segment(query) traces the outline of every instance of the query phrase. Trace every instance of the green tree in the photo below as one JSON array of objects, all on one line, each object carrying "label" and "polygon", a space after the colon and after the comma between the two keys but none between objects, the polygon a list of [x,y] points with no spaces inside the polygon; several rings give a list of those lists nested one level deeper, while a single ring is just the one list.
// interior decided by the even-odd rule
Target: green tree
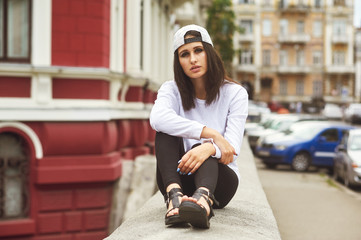
[{"label": "green tree", "polygon": [[220,54],[224,62],[228,75],[232,74],[232,62],[235,52],[233,45],[233,35],[237,28],[235,24],[235,15],[232,8],[232,0],[213,0],[212,4],[207,10],[208,15],[206,27],[210,34],[215,48]]}]

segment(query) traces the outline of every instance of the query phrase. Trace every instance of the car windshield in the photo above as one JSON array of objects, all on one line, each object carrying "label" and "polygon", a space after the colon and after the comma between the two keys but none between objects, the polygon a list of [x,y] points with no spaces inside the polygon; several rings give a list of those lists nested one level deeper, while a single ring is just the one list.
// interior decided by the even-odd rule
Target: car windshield
[{"label": "car windshield", "polygon": [[361,150],[361,135],[357,135],[353,136],[350,140],[350,150]]},{"label": "car windshield", "polygon": [[292,125],[288,131],[285,132],[287,133],[285,134],[290,135],[296,138],[307,140],[311,139],[319,133],[324,127],[323,125],[313,124],[305,124],[299,123],[301,124],[296,124]]}]

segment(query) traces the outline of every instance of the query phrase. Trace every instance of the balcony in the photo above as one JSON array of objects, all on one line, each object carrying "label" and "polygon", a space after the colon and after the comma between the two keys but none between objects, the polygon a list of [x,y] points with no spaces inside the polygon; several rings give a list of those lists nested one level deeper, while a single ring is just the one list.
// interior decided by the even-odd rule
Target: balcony
[{"label": "balcony", "polygon": [[330,65],[326,67],[326,72],[329,74],[342,74],[355,73],[355,69],[354,65]]},{"label": "balcony", "polygon": [[279,6],[278,8],[281,13],[285,13],[289,12],[294,13],[308,13],[310,10],[310,6],[309,6],[305,4],[300,3],[296,4],[286,4],[282,1],[279,2]]},{"label": "balcony", "polygon": [[283,34],[279,34],[278,39],[279,42],[284,43],[308,43],[306,42],[310,41],[310,35],[308,34],[302,33],[300,34],[286,34],[288,35]]},{"label": "balcony", "polygon": [[243,34],[239,35],[238,40],[239,38],[239,42],[252,42],[254,41],[254,37],[252,33],[245,33],[247,34]]},{"label": "balcony", "polygon": [[347,44],[348,40],[348,38],[347,34],[343,34],[345,35],[333,35],[332,38],[332,43],[335,44]]},{"label": "balcony", "polygon": [[283,74],[304,74],[309,73],[311,72],[311,68],[308,66],[300,65],[302,66],[292,65],[282,65],[278,66],[278,73]]},{"label": "balcony", "polygon": [[237,67],[237,71],[240,72],[244,72],[255,73],[257,70],[257,66],[253,64],[239,64]]}]

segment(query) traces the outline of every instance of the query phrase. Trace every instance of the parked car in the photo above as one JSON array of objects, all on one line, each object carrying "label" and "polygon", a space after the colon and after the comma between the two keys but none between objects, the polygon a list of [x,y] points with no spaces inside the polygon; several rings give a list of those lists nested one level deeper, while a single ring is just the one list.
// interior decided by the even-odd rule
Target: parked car
[{"label": "parked car", "polygon": [[344,117],[345,121],[352,123],[361,122],[361,104],[359,103],[351,103],[345,110]]},{"label": "parked car", "polygon": [[305,171],[312,165],[326,167],[330,168],[333,167],[333,159],[335,155],[335,149],[339,143],[345,131],[354,127],[341,123],[325,121],[303,121],[301,122],[295,123],[290,127],[288,132],[282,134],[284,136],[270,137],[266,137],[261,141],[258,142],[255,153],[264,163],[268,167],[272,168],[280,164],[290,165],[296,171]]},{"label": "parked car", "polygon": [[252,131],[247,131],[247,135],[249,144],[252,151],[254,152],[257,144],[258,139],[262,136],[263,136],[274,133],[278,131],[281,131],[285,129],[292,123],[298,120],[299,120],[299,116],[295,115],[287,114],[284,114],[280,115],[275,115],[269,116],[269,117],[266,122],[262,125],[264,127],[256,129]]},{"label": "parked car", "polygon": [[271,112],[266,103],[262,102],[252,101],[254,100],[249,100],[248,103],[248,113],[247,122],[260,122],[262,115],[266,114],[270,114]]},{"label": "parked car", "polygon": [[336,104],[330,103],[326,103],[324,109],[322,111],[322,115],[329,119],[334,120],[342,120],[343,116],[343,112],[341,108],[341,107]]},{"label": "parked car", "polygon": [[255,151],[257,143],[259,140],[271,135],[276,137],[277,134],[284,131],[288,131],[291,125],[297,122],[303,121],[316,120],[327,120],[324,117],[315,115],[303,114],[284,114],[280,115],[274,115],[264,124],[264,128],[259,128],[252,131],[248,131],[247,133],[249,145],[253,152]]},{"label": "parked car", "polygon": [[361,129],[354,129],[347,132],[344,136],[340,144],[336,149],[336,155],[334,159],[334,169],[333,173],[336,180],[342,179],[345,186],[350,187],[357,186],[361,186]]}]

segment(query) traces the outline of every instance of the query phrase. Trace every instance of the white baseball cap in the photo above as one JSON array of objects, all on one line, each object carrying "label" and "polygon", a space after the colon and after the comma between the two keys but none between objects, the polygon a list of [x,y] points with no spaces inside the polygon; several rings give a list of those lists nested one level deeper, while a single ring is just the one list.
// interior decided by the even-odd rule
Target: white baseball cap
[{"label": "white baseball cap", "polygon": [[[184,44],[192,42],[199,41],[205,42],[210,44],[213,46],[212,40],[211,39],[206,29],[200,26],[192,24],[193,25],[187,25],[179,29],[174,35],[173,47],[175,51]],[[200,33],[201,37],[190,38],[188,39],[184,39],[186,33],[191,30],[196,31]]]}]

